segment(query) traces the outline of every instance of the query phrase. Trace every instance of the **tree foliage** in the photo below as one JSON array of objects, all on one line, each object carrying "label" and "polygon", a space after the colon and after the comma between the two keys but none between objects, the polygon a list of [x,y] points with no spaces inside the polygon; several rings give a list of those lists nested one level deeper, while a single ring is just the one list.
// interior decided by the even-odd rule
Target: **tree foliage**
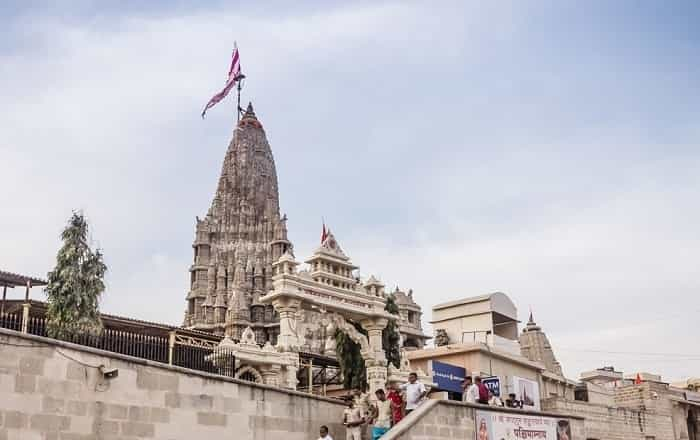
[{"label": "tree foliage", "polygon": [[[391,320],[382,332],[382,346],[389,365],[393,364],[396,368],[400,368],[401,364],[400,343],[401,340],[399,331],[396,320]],[[391,314],[396,315],[398,320],[399,310],[398,306],[396,303],[395,295],[392,294],[387,297],[386,305],[384,310]]]},{"label": "tree foliage", "polygon": [[65,339],[79,332],[97,333],[102,329],[99,314],[99,299],[105,288],[103,279],[107,268],[103,261],[103,255],[99,249],[93,251],[88,242],[88,224],[82,213],[74,212],[61,236],[64,245],[58,250],[55,269],[48,273],[48,284],[46,288],[48,306],[47,311],[47,332],[50,337]]},{"label": "tree foliage", "polygon": [[[345,333],[339,329],[335,333],[336,345],[336,354],[340,366],[343,379],[343,385],[345,389],[364,389],[367,385],[367,378],[365,364],[361,354],[361,346],[355,342]],[[366,335],[366,332],[358,325],[354,324],[358,331]]]}]

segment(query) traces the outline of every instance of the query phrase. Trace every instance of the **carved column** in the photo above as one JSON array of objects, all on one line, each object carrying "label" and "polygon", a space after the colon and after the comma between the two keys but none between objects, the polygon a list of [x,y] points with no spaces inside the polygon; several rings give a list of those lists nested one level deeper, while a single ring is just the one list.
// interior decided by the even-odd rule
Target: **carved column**
[{"label": "carved column", "polygon": [[297,299],[284,297],[274,300],[273,305],[275,309],[279,313],[280,321],[280,331],[277,342],[277,347],[284,352],[296,348],[300,345],[297,334],[297,329],[296,314],[300,306],[301,301]]},{"label": "carved column", "polygon": [[366,361],[367,382],[368,382],[370,398],[373,400],[377,398],[375,392],[380,389],[385,389],[388,376],[387,366],[383,364],[375,364],[370,361]]},{"label": "carved column", "polygon": [[382,332],[388,323],[388,318],[370,318],[361,321],[361,326],[368,332],[368,337],[369,345],[374,355],[374,359],[381,364],[386,364],[386,357],[382,345]]},{"label": "carved column", "polygon": [[361,326],[368,332],[368,337],[369,347],[373,355],[373,359],[365,359],[369,390],[371,398],[375,398],[375,392],[380,389],[385,389],[388,375],[386,361],[386,357],[382,345],[382,332],[388,323],[388,319],[384,318],[370,318],[361,321]]},{"label": "carved column", "polygon": [[268,365],[260,368],[261,374],[263,378],[263,383],[267,385],[275,386],[276,387],[280,385],[280,379],[281,365]]},{"label": "carved column", "polygon": [[299,367],[299,358],[298,353],[289,352],[287,353],[283,353],[282,355],[285,360],[285,366],[284,370],[280,376],[280,385],[284,387],[295,391],[298,383],[297,374]]}]

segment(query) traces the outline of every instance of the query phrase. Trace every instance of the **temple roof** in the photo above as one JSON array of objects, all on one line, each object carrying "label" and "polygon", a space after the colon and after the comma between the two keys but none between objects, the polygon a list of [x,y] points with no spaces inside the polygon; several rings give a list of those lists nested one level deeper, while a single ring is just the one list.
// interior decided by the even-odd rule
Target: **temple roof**
[{"label": "temple roof", "polygon": [[356,268],[351,262],[349,257],[344,253],[331,231],[329,230],[324,240],[319,248],[317,248],[313,255],[305,262],[308,263],[321,259],[330,259],[347,267]]},{"label": "temple roof", "polygon": [[382,287],[385,285],[382,283],[373,275],[370,275],[369,279],[365,282],[365,286],[378,286]]},{"label": "temple roof", "polygon": [[537,331],[542,329],[538,326],[537,325],[534,320],[532,311],[530,311],[528,322],[527,322],[525,327],[523,328],[523,332],[533,331]]},{"label": "temple roof", "polygon": [[238,123],[225,156],[216,192],[207,216],[210,222],[226,226],[238,227],[242,225],[258,224],[265,219],[279,219],[279,199],[276,169],[271,149],[262,126],[257,118],[251,103]]},{"label": "temple roof", "polygon": [[393,293],[395,300],[398,305],[403,305],[414,306],[418,307],[417,303],[413,300],[412,295],[412,290],[409,290],[408,294],[398,289],[398,285]]},{"label": "temple roof", "polygon": [[29,276],[22,275],[10,272],[0,270],[0,286],[14,287],[25,286],[43,286],[47,285],[47,281],[42,279]]}]

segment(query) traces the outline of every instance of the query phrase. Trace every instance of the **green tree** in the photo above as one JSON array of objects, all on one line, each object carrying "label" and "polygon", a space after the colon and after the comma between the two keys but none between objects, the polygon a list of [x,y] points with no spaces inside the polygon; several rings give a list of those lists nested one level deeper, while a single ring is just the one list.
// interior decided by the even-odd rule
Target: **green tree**
[{"label": "green tree", "polygon": [[[400,344],[400,335],[396,320],[390,320],[389,322],[382,332],[382,346],[386,356],[388,363],[387,365],[392,364],[397,368],[400,368],[401,363]],[[399,309],[396,303],[396,299],[394,294],[390,294],[387,299],[384,311],[396,316],[399,320]]]},{"label": "green tree", "polygon": [[51,337],[65,339],[79,332],[94,334],[100,332],[102,326],[99,314],[99,299],[105,288],[103,279],[107,268],[103,261],[103,255],[99,249],[93,251],[88,242],[88,224],[83,214],[74,211],[61,235],[63,246],[58,250],[55,269],[48,273],[48,284],[46,288],[48,305],[47,312],[47,334]]},{"label": "green tree", "polygon": [[[336,353],[343,379],[343,385],[345,389],[354,389],[352,388],[364,389],[367,385],[367,378],[365,364],[361,354],[361,346],[355,342],[345,333],[338,328],[335,335],[336,343]],[[353,323],[357,330],[366,335],[366,332],[360,326]]]}]

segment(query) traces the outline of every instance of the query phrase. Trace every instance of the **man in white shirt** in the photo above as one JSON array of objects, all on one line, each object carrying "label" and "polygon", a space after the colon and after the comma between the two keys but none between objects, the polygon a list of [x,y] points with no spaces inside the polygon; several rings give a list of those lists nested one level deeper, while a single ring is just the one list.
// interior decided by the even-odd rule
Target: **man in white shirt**
[{"label": "man in white shirt", "polygon": [[324,425],[323,424],[320,428],[320,436],[318,440],[333,440],[333,439],[329,434],[328,427]]},{"label": "man in white shirt", "polygon": [[410,373],[409,378],[409,382],[400,387],[405,391],[406,399],[405,413],[408,414],[418,407],[427,393],[425,386],[419,382],[416,373]]},{"label": "man in white shirt", "polygon": [[346,440],[362,440],[362,425],[365,423],[364,416],[359,407],[356,406],[353,400],[348,401],[348,407],[344,411],[343,423],[346,427]]},{"label": "man in white shirt", "polygon": [[478,386],[472,382],[472,378],[469,376],[467,376],[464,381],[463,386],[463,397],[462,399],[464,402],[476,404],[479,399],[479,395]]},{"label": "man in white shirt", "polygon": [[379,440],[391,427],[392,416],[391,403],[386,397],[384,390],[380,389],[375,392],[377,398],[372,407],[372,422],[373,426],[372,431],[372,440]]}]

